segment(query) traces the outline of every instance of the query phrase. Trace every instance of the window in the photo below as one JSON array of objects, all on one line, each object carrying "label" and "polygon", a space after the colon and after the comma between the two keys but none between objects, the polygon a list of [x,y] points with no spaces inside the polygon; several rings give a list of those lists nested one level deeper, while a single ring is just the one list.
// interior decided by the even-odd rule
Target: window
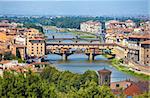
[{"label": "window", "polygon": [[105,82],[108,82],[108,76],[105,77]]},{"label": "window", "polygon": [[119,84],[116,84],[116,87],[119,87]]},{"label": "window", "polygon": [[149,55],[146,56],[149,57]]},{"label": "window", "polygon": [[126,87],[128,87],[128,84],[126,84]]}]

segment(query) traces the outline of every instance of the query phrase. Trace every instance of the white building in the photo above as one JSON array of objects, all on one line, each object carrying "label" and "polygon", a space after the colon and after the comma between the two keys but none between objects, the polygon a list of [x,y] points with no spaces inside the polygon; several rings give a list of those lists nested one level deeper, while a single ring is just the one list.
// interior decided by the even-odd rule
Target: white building
[{"label": "white building", "polygon": [[26,66],[28,64],[24,63],[19,63],[18,60],[4,60],[6,61],[1,61],[0,64],[0,76],[3,76],[3,71],[6,69],[8,69],[14,66]]},{"label": "white building", "polygon": [[96,34],[100,34],[102,31],[102,24],[100,22],[94,21],[86,21],[88,22],[84,22],[80,24],[80,30],[84,32],[88,32]]},{"label": "white building", "polygon": [[26,43],[26,38],[24,36],[18,35],[17,35],[14,40],[15,40],[15,43],[21,45],[25,45]]},{"label": "white building", "polygon": [[136,26],[136,24],[131,20],[126,20],[125,22],[126,26],[132,28]]}]

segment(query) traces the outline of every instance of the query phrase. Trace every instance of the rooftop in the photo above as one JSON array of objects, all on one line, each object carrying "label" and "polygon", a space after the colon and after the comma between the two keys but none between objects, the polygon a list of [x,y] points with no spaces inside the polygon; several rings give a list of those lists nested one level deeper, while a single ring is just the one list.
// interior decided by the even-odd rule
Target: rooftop
[{"label": "rooftop", "polygon": [[150,39],[150,34],[145,34],[147,35],[130,35],[129,38],[133,38],[146,39]]},{"label": "rooftop", "polygon": [[42,37],[35,37],[30,39],[28,40],[46,40]]},{"label": "rooftop", "polygon": [[111,71],[107,69],[104,68],[104,69],[98,71],[98,73],[111,73]]},{"label": "rooftop", "polygon": [[150,40],[145,41],[141,42],[141,44],[146,44],[150,45]]},{"label": "rooftop", "polygon": [[12,62],[9,60],[3,60],[5,61],[1,61],[0,64],[6,64]]},{"label": "rooftop", "polygon": [[129,23],[133,23],[133,21],[131,20],[127,20],[124,22]]},{"label": "rooftop", "polygon": [[87,21],[85,22],[84,22],[81,24],[86,23],[84,24],[95,25],[101,25],[101,23],[97,21]]}]

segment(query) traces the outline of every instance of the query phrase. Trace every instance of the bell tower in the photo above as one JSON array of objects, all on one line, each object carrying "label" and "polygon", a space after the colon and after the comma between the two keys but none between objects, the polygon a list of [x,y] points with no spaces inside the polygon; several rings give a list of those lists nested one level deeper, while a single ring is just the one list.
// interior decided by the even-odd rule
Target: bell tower
[{"label": "bell tower", "polygon": [[99,77],[99,83],[101,86],[104,85],[110,86],[111,78],[111,74],[112,72],[111,71],[104,68],[104,69],[98,71]]}]

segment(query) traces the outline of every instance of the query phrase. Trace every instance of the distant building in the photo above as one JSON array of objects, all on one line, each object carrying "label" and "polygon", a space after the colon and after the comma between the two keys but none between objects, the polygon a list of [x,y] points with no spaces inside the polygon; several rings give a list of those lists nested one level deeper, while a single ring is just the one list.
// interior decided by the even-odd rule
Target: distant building
[{"label": "distant building", "polygon": [[102,24],[100,22],[94,21],[86,21],[88,22],[84,22],[80,24],[80,30],[84,32],[88,32],[96,34],[98,34],[102,33]]},{"label": "distant building", "polygon": [[18,23],[13,23],[15,22],[9,23],[9,21],[7,20],[2,20],[0,23],[0,28],[16,28],[18,26],[24,26],[22,24]]},{"label": "distant building", "polygon": [[136,24],[131,20],[126,20],[125,23],[126,27],[132,28],[136,26]]},{"label": "distant building", "polygon": [[132,20],[128,20],[124,22],[122,22],[115,20],[112,20],[108,21],[105,23],[106,33],[123,33],[127,34],[133,32],[135,25],[135,24]]},{"label": "distant building", "polygon": [[105,85],[110,86],[111,78],[111,71],[104,68],[104,69],[98,71],[99,75],[99,84],[101,85]]},{"label": "distant building", "polygon": [[105,24],[106,29],[119,28],[126,28],[126,26],[124,22],[122,22],[115,20],[109,20],[111,21],[107,21]]}]

